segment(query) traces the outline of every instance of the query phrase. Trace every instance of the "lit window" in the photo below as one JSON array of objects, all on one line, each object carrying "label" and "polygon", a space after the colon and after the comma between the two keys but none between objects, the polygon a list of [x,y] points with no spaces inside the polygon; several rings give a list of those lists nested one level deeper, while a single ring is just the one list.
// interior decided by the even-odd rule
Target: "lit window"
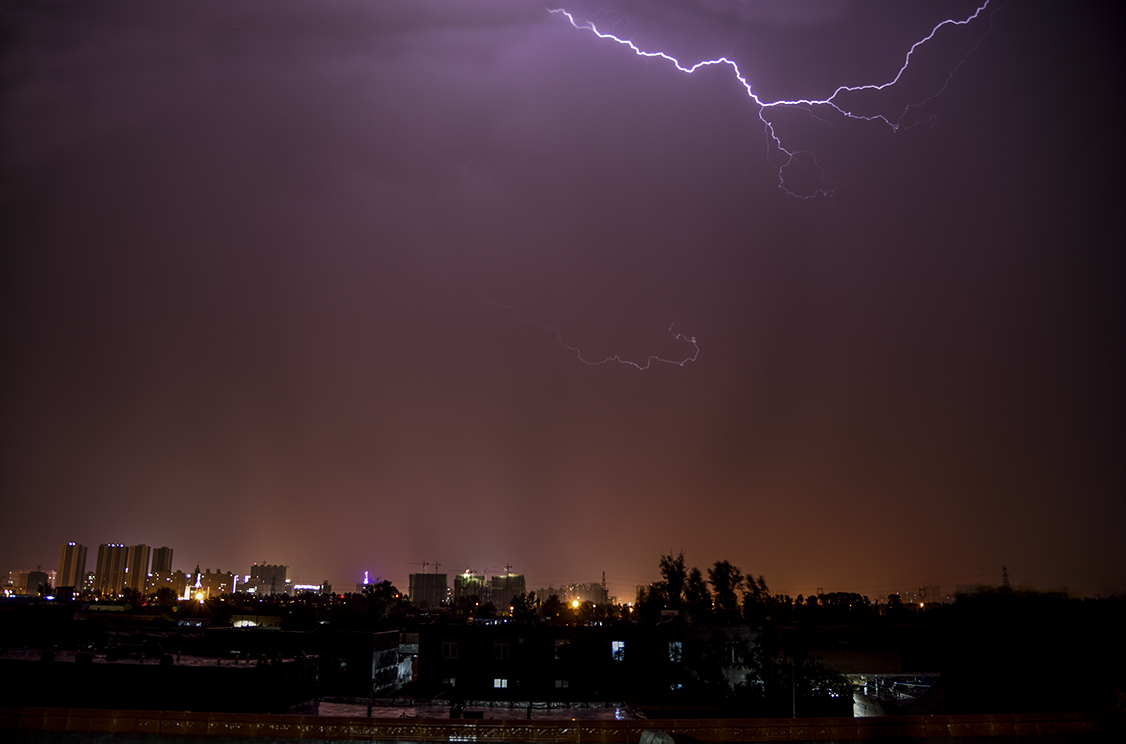
[{"label": "lit window", "polygon": [[669,641],[669,662],[678,662],[682,661],[682,642],[678,641]]},{"label": "lit window", "polygon": [[494,688],[497,689],[508,688],[508,680],[504,678],[494,678]]},{"label": "lit window", "polygon": [[624,661],[624,655],[625,641],[612,641],[611,643],[612,659],[616,661]]},{"label": "lit window", "polygon": [[560,689],[565,688],[569,688],[569,680],[564,680],[556,679],[555,682],[555,687]]}]

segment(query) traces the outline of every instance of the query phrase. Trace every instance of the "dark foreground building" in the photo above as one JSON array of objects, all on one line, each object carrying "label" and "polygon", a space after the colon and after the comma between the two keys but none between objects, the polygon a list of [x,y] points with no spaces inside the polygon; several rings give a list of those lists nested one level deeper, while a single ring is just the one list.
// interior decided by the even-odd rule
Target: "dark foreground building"
[{"label": "dark foreground building", "polygon": [[308,632],[243,629],[217,629],[196,633],[149,631],[116,632],[97,651],[11,650],[0,655],[0,699],[8,705],[132,709],[246,712],[276,712],[325,695],[368,697],[393,693],[398,683],[398,634],[394,632]]},{"label": "dark foreground building", "polygon": [[645,627],[633,625],[577,626],[435,623],[419,629],[418,691],[425,696],[441,694],[448,698],[497,700],[610,701],[665,700],[699,681],[704,666],[723,685],[741,683],[744,672],[736,662],[736,649],[753,646],[758,633],[748,628],[687,628],[683,626]]},{"label": "dark foreground building", "polygon": [[121,709],[219,711],[280,711],[317,696],[319,659],[312,657],[289,659],[219,658],[165,654],[160,657],[108,661],[103,657],[95,661],[91,652],[61,652],[45,651],[24,659],[7,657],[0,660],[0,694],[6,703],[13,705]]}]

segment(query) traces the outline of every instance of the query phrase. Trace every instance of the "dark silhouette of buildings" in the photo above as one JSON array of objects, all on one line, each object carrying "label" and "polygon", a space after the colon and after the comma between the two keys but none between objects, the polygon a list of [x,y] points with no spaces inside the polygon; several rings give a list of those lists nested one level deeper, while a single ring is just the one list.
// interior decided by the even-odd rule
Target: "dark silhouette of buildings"
[{"label": "dark silhouette of buildings", "polygon": [[525,578],[523,574],[506,573],[492,577],[490,584],[490,592],[489,599],[499,611],[504,613],[508,612],[515,596],[526,592]]},{"label": "dark silhouette of buildings", "polygon": [[449,593],[447,573],[411,573],[409,577],[409,584],[408,595],[413,604],[420,606],[425,602],[427,607],[436,608],[443,604],[446,600]]},{"label": "dark silhouette of buildings", "polygon": [[168,547],[160,547],[152,550],[151,572],[156,573],[172,573],[172,566],[173,550]]}]

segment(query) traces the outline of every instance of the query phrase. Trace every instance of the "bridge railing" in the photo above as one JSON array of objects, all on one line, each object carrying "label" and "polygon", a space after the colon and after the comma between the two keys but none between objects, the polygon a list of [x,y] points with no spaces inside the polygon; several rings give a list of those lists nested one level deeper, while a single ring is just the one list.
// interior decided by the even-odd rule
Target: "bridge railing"
[{"label": "bridge railing", "polygon": [[1126,741],[1124,717],[1089,714],[1017,714],[865,718],[751,719],[665,719],[614,721],[538,721],[328,717],[318,716],[11,707],[0,709],[0,731],[23,731],[22,741],[36,741],[35,732],[69,732],[93,734],[151,734],[174,737],[220,737],[230,740],[255,739],[282,739],[361,740],[387,742],[470,742],[505,744],[637,744],[646,729],[669,733],[677,742],[832,742],[889,739],[938,741],[977,738],[1020,738],[1049,737],[1054,741]]}]

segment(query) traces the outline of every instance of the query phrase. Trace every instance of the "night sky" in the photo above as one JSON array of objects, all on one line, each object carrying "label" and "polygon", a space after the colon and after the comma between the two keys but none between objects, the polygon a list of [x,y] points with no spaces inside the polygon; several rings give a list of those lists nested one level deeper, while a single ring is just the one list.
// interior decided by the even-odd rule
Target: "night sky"
[{"label": "night sky", "polygon": [[[684,550],[689,566],[727,559],[782,592],[856,591],[873,596],[935,584],[998,583],[1005,563],[1015,584],[1104,594],[1126,590],[1126,506],[1123,218],[1123,24],[1111,3],[995,2],[974,25],[949,28],[917,53],[901,87],[849,99],[861,112],[890,114],[947,88],[905,115],[899,130],[804,106],[769,110],[779,136],[798,156],[779,187],[781,156],[729,66],[687,73],[574,27],[533,0],[329,2],[3,2],[0,10],[0,270],[3,333],[0,567],[55,569],[61,542],[102,543],[172,546],[175,567],[248,571],[251,562],[288,563],[292,579],[350,590],[366,570],[405,589],[412,562],[525,574],[529,587],[602,579],[623,599],[656,578],[659,555]],[[828,97],[837,86],[890,81],[910,47],[945,17],[968,17],[976,3],[743,0],[586,0],[562,6],[645,49],[665,51],[691,63],[728,54],[764,100]]]}]

